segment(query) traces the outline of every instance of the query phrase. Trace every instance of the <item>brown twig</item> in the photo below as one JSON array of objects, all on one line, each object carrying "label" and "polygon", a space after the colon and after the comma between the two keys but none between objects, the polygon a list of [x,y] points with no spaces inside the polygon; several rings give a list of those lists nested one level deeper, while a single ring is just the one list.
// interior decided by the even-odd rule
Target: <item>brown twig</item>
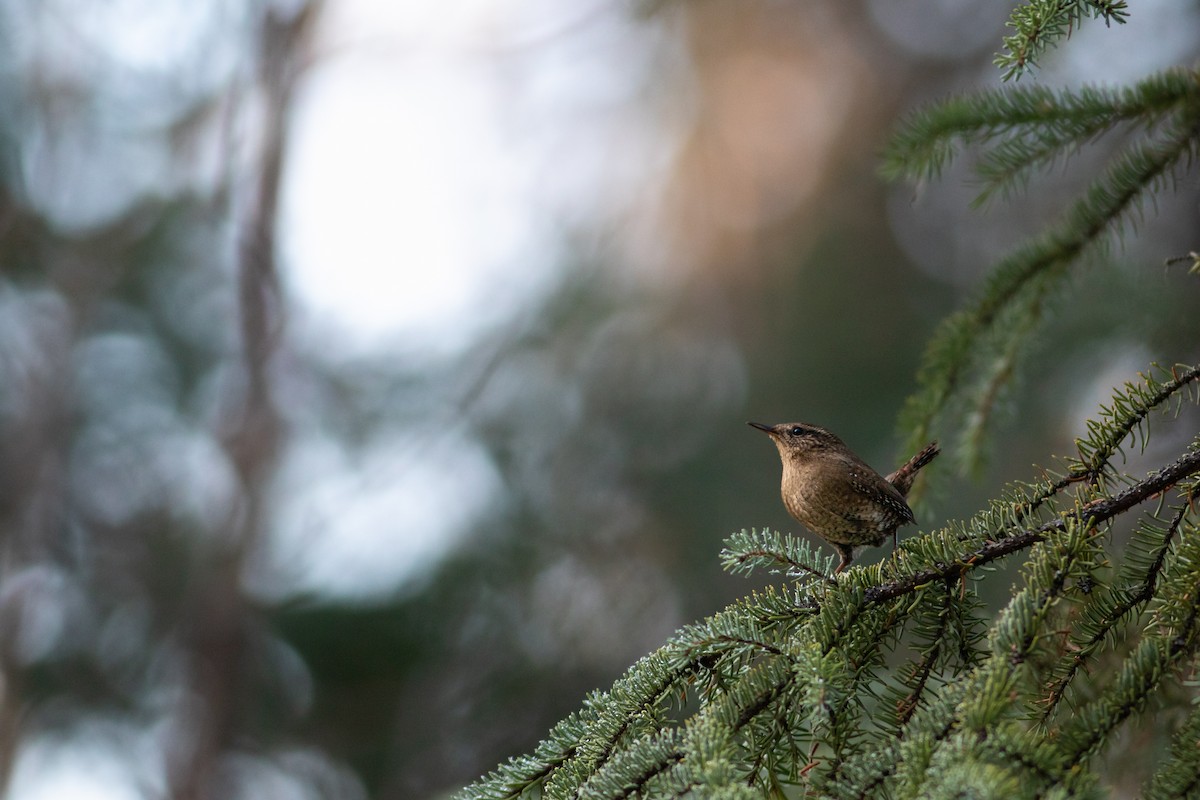
[{"label": "brown twig", "polygon": [[250,610],[240,588],[243,559],[261,535],[265,524],[265,486],[276,465],[283,432],[282,418],[272,396],[270,371],[282,331],[282,308],[276,260],[275,231],[280,186],[287,145],[287,116],[301,45],[312,24],[318,4],[311,3],[291,17],[269,10],[263,19],[256,79],[267,99],[261,142],[259,173],[244,225],[238,264],[238,285],[241,335],[241,383],[233,386],[221,438],[240,485],[240,499],[230,512],[228,536],[199,572],[191,593],[186,635],[189,649],[189,682],[202,704],[185,712],[193,717],[185,721],[186,734],[169,769],[170,795],[178,800],[197,800],[212,793],[211,779],[223,751],[235,739],[248,640],[247,614]]},{"label": "brown twig", "polygon": [[955,578],[991,562],[1042,541],[1053,533],[1065,530],[1071,521],[1084,522],[1094,525],[1107,520],[1170,488],[1180,481],[1200,471],[1200,450],[1194,450],[1112,498],[1104,498],[1088,503],[1072,513],[1062,515],[1035,528],[1025,530],[989,543],[952,561],[898,580],[869,588],[864,595],[868,603],[884,602],[912,592],[930,583]]}]

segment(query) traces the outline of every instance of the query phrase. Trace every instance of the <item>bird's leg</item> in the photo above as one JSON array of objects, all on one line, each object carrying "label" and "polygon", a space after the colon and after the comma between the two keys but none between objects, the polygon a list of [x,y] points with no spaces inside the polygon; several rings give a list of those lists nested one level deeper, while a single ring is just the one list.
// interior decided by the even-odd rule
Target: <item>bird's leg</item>
[{"label": "bird's leg", "polygon": [[853,561],[853,546],[846,545],[830,542],[839,555],[841,560],[834,572],[836,574],[841,572]]}]

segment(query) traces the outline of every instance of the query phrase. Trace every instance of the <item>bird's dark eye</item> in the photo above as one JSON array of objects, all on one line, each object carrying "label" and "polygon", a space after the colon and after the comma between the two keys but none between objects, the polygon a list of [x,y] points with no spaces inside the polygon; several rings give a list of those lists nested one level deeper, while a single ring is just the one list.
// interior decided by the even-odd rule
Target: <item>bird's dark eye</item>
[{"label": "bird's dark eye", "polygon": [[794,426],[789,430],[789,434],[793,436],[800,436],[806,433],[805,429],[799,426]]}]

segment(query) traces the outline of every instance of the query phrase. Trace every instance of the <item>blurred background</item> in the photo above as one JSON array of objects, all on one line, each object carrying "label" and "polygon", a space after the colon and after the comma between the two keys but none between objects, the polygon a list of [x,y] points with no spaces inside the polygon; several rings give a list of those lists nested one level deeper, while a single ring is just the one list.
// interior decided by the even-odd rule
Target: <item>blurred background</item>
[{"label": "blurred background", "polygon": [[[438,4],[384,0],[12,0],[0,3],[0,790],[11,800],[164,798],[441,798],[509,756],[530,750],[548,728],[685,623],[714,612],[760,584],[721,573],[717,556],[725,535],[749,526],[797,530],[779,503],[777,454],[745,421],[807,420],[831,428],[884,473],[901,462],[894,424],[929,334],[1000,254],[1055,216],[1103,163],[1105,141],[1014,202],[970,210],[973,189],[965,166],[934,185],[885,187],[876,176],[879,151],[902,113],[955,92],[991,86],[1008,6],[982,0],[662,2],[475,0]],[[963,479],[944,466],[918,517],[925,526],[968,514],[1002,485],[1063,453],[1112,386],[1150,363],[1196,360],[1197,283],[1162,261],[1196,248],[1198,181],[1187,175],[1110,257],[1069,288],[1027,377],[1008,398],[986,472]],[[1198,57],[1200,14],[1194,1],[1146,0],[1126,26],[1085,25],[1047,59],[1035,79],[1053,85],[1129,81]]]}]

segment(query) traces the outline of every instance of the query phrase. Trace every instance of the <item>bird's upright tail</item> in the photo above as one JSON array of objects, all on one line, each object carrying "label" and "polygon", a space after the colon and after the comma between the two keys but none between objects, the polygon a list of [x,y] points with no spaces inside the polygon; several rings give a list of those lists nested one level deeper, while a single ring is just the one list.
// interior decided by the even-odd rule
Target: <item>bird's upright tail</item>
[{"label": "bird's upright tail", "polygon": [[889,474],[886,478],[903,496],[907,496],[919,471],[933,460],[941,451],[936,441],[929,444],[893,473]]}]

